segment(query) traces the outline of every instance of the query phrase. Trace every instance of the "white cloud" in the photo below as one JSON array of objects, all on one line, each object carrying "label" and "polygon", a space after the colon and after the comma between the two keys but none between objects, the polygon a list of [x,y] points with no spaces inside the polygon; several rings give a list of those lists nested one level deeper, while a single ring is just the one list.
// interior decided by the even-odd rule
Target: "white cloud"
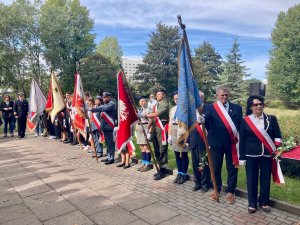
[{"label": "white cloud", "polygon": [[246,61],[245,64],[249,69],[249,71],[248,72],[252,75],[248,78],[256,78],[262,80],[266,78],[266,67],[269,62],[269,57],[267,56],[263,56],[261,57],[257,57]]},{"label": "white cloud", "polygon": [[180,13],[187,28],[203,30],[215,31],[246,36],[266,38],[270,36],[270,32],[272,29],[280,11],[285,11],[290,7],[300,2],[299,0],[280,0],[276,1],[272,0],[257,1],[251,0],[213,0],[191,0],[187,1],[175,0],[154,0],[150,1],[146,0],[135,1],[131,0],[82,0],[82,4],[86,6],[90,9],[91,16],[94,18],[97,25],[103,25],[115,27],[142,28],[153,28],[157,22],[161,22],[172,25],[177,25],[177,20],[176,16]]}]

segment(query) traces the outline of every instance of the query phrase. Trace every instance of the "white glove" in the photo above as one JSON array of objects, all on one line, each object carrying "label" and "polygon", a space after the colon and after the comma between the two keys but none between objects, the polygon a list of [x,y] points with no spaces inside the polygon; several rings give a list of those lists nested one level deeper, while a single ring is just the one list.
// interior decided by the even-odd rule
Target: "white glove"
[{"label": "white glove", "polygon": [[147,139],[150,140],[151,140],[151,133],[149,132],[145,135],[147,135]]},{"label": "white glove", "polygon": [[203,124],[205,122],[205,118],[202,116],[198,116],[197,118],[197,122]]},{"label": "white glove", "polygon": [[168,144],[172,145],[172,137],[170,135],[168,138]]}]

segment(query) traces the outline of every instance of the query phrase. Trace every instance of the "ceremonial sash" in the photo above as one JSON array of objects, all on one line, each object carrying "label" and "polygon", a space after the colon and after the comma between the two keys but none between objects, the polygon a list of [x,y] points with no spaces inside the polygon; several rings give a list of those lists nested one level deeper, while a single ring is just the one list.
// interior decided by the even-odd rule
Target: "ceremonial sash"
[{"label": "ceremonial sash", "polygon": [[203,142],[204,140],[204,133],[201,126],[200,127],[200,123],[199,125],[197,122],[195,126],[202,140]]},{"label": "ceremonial sash", "polygon": [[[164,127],[159,117],[157,117],[159,116],[155,117],[155,121],[156,125],[157,126],[161,129],[162,143],[162,145],[167,145],[167,138],[168,122]],[[157,103],[154,108],[154,114],[157,110]]]},{"label": "ceremonial sash", "polygon": [[92,120],[99,131],[100,135],[99,136],[99,142],[102,143],[103,143],[105,138],[104,139],[104,134],[101,129],[101,125],[100,122],[95,113],[92,113]]},{"label": "ceremonial sash", "polygon": [[239,135],[237,129],[228,113],[222,104],[219,101],[215,103],[214,102],[213,106],[217,113],[221,119],[227,130],[231,139],[231,147],[233,164],[236,166],[242,165],[244,163],[241,161],[239,161]]},{"label": "ceremonial sash", "polygon": [[[276,147],[274,143],[269,135],[266,130],[263,129],[258,127],[257,122],[253,115],[249,115],[251,116],[247,116],[244,118],[246,122],[252,131],[263,144],[268,151],[270,155],[271,157],[272,155],[272,153],[276,151]],[[281,184],[285,183],[284,179],[279,162],[279,160],[274,160],[276,159],[272,158],[272,175],[273,181],[277,184]]]},{"label": "ceremonial sash", "polygon": [[101,115],[101,117],[112,127],[110,128],[114,128],[114,121],[106,112],[102,112]]}]

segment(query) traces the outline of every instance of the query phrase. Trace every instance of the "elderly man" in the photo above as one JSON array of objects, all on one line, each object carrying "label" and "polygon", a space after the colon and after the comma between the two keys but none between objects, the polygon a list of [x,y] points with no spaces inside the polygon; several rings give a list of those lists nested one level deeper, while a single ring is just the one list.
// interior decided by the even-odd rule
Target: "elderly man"
[{"label": "elderly man", "polygon": [[101,116],[101,122],[100,120],[101,125],[101,129],[103,132],[105,137],[105,141],[107,148],[107,150],[108,154],[106,159],[102,159],[101,162],[105,162],[106,165],[112,164],[114,163],[115,147],[115,142],[113,137],[113,133],[115,122],[116,108],[115,104],[112,100],[111,98],[111,94],[108,92],[104,92],[102,98],[103,96],[103,104],[98,107],[94,108],[91,109],[92,112],[99,112]]},{"label": "elderly man", "polygon": [[13,109],[14,111],[15,118],[17,119],[18,127],[18,135],[19,139],[24,138],[25,136],[26,125],[29,108],[29,104],[28,103],[24,98],[24,94],[25,93],[22,92],[18,93],[18,100],[15,101]]},{"label": "elderly man", "polygon": [[167,143],[168,137],[167,130],[169,118],[169,106],[168,102],[166,98],[166,91],[163,89],[158,89],[156,95],[157,103],[154,108],[154,112],[146,114],[146,118],[152,119],[152,137],[155,154],[160,169],[158,173],[154,174],[154,180],[158,180],[163,179],[166,175],[167,170],[166,169],[168,161],[168,141]]},{"label": "elderly man", "polygon": [[[234,195],[237,183],[237,177],[238,171],[237,167],[239,162],[238,159],[238,155],[236,146],[238,142],[238,133],[242,118],[242,107],[236,104],[229,102],[230,91],[228,87],[224,86],[221,86],[216,89],[216,94],[218,101],[208,106],[204,109],[206,127],[208,131],[208,140],[211,150],[212,159],[215,177],[219,193],[221,190],[222,183],[221,174],[224,155],[226,159],[226,165],[228,174],[227,181],[227,191],[226,202],[232,205],[235,201],[235,195]],[[211,200],[216,200],[216,196],[213,192],[211,195]]]}]

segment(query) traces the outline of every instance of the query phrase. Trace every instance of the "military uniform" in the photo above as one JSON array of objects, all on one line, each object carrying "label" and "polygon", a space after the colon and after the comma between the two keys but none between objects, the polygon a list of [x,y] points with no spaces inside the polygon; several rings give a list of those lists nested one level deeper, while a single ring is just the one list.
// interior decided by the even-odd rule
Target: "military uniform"
[{"label": "military uniform", "polygon": [[24,138],[25,136],[26,125],[28,112],[29,110],[29,106],[28,102],[24,99],[23,100],[19,100],[15,101],[14,106],[14,114],[17,118],[18,128],[18,134],[19,138]]}]

